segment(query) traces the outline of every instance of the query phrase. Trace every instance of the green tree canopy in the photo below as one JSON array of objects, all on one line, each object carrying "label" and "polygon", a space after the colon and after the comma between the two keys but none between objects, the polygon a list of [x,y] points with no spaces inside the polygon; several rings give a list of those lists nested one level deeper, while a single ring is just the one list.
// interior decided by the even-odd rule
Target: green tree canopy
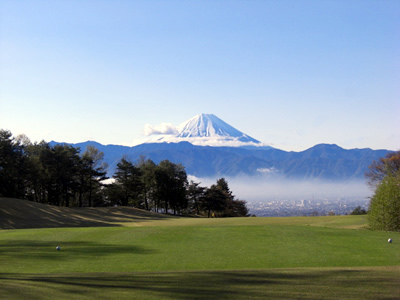
[{"label": "green tree canopy", "polygon": [[358,206],[349,214],[352,215],[363,215],[367,214],[367,211],[360,206]]},{"label": "green tree canopy", "polygon": [[108,167],[107,163],[103,162],[104,157],[104,153],[99,151],[96,147],[89,145],[85,151],[82,155],[80,167],[80,184],[81,186],[79,198],[79,206],[82,207],[82,198],[86,198],[88,203],[89,208],[94,202],[101,205],[102,203],[101,189],[103,180],[107,179],[107,171],[106,171]]},{"label": "green tree canopy", "polygon": [[141,189],[142,182],[141,179],[141,172],[139,168],[125,158],[122,158],[120,162],[117,165],[117,169],[114,175],[115,182],[114,185],[114,195],[116,199],[117,204],[124,206],[132,205],[134,206],[138,206],[138,195]]},{"label": "green tree canopy", "polygon": [[201,205],[201,200],[204,196],[204,193],[206,189],[205,187],[200,186],[200,183],[197,183],[192,180],[191,180],[187,188],[187,196],[190,208],[188,213],[193,213],[199,215],[200,215]]},{"label": "green tree canopy", "polygon": [[368,216],[369,225],[371,229],[393,231],[400,231],[400,171],[395,175],[388,175],[384,177],[377,187],[374,196],[371,198]]},{"label": "green tree canopy", "polygon": [[144,203],[144,207],[147,211],[151,209],[151,202],[154,197],[155,189],[155,175],[156,165],[151,159],[147,159],[142,155],[139,159],[138,167],[139,167],[141,174],[141,185],[142,189],[140,195]]},{"label": "green tree canopy", "polygon": [[218,186],[214,184],[209,188],[205,191],[204,196],[202,199],[201,204],[202,209],[207,212],[208,217],[210,218],[212,212],[222,213],[225,207],[226,201],[226,195],[222,189],[218,188]]},{"label": "green tree canopy", "polygon": [[6,130],[0,130],[0,196],[11,197],[23,197],[24,193],[23,182],[24,184],[23,172],[25,160],[23,154],[23,148],[13,136],[11,132]]},{"label": "green tree canopy", "polygon": [[157,209],[163,204],[166,214],[169,208],[173,209],[174,214],[187,207],[186,189],[187,181],[187,176],[186,172],[184,168],[181,164],[177,164],[173,163],[168,160],[162,160],[159,164],[155,170],[155,175],[156,185],[155,196],[157,205]]}]

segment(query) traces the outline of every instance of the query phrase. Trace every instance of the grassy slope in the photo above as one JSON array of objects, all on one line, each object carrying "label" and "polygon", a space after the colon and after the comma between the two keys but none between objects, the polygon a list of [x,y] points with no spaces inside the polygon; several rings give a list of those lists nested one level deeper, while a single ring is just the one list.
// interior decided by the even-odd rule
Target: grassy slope
[{"label": "grassy slope", "polygon": [[5,198],[0,198],[0,229],[44,228],[77,227],[117,226],[126,223],[134,224],[136,222],[145,223],[149,221],[162,220],[174,218],[171,216],[149,212],[133,208],[123,207],[89,208],[71,208],[52,206],[24,200]]},{"label": "grassy slope", "polygon": [[322,217],[262,218],[237,218],[215,219],[193,218],[183,218],[149,212],[133,208],[123,207],[91,208],[71,208],[51,206],[47,205],[18,199],[0,198],[0,229],[46,228],[75,227],[90,227],[123,226],[127,227],[136,226],[200,226],[209,225],[213,226],[230,225],[270,225],[274,224],[283,225],[300,225],[323,226],[343,228],[362,228],[365,224],[364,217],[356,216],[336,216],[328,218]]},{"label": "grassy slope", "polygon": [[[124,210],[115,210],[102,221],[106,211],[89,209],[90,222],[122,225],[126,227],[57,228],[10,230],[0,230],[0,295],[6,295],[5,299],[24,299],[28,293],[32,299],[71,299],[110,298],[129,299],[134,296],[140,299],[154,299],[165,298],[186,299],[201,298],[216,299],[249,297],[256,298],[347,298],[358,299],[394,298],[400,294],[400,234],[349,229],[362,227],[366,222],[361,216],[304,218],[236,218],[226,219],[166,218],[138,211],[126,210],[129,214],[123,216]],[[42,206],[40,213],[31,208],[21,209],[14,221],[11,214],[4,214],[4,207],[0,206],[1,217],[8,216],[7,224],[17,224],[24,216],[19,215],[23,211],[38,215],[40,220],[44,219],[41,214],[48,216],[48,210],[57,208]],[[87,211],[72,212],[72,220],[88,220]],[[68,209],[63,214],[62,226],[68,226],[71,216]],[[394,244],[387,244],[387,237],[393,237]],[[61,245],[62,251],[55,251],[55,245]]]}]

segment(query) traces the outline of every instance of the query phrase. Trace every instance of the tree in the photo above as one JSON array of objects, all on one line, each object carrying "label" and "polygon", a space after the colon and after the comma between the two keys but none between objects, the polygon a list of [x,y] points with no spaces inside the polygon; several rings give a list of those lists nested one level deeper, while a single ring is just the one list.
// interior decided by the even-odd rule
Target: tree
[{"label": "tree", "polygon": [[141,189],[141,172],[139,168],[135,166],[129,161],[125,158],[122,158],[120,162],[117,165],[117,169],[114,175],[115,183],[112,184],[110,188],[113,189],[113,195],[118,198],[119,205],[126,206],[130,205],[139,206],[137,202],[139,193]]},{"label": "tree", "polygon": [[225,178],[221,178],[217,180],[216,187],[221,190],[224,194],[227,200],[233,200],[234,198],[234,196],[232,192],[229,187],[228,183]]},{"label": "tree", "polygon": [[248,210],[246,206],[246,201],[242,200],[237,200],[230,189],[228,183],[225,178],[221,178],[217,180],[217,188],[221,190],[225,197],[224,210],[223,208],[222,215],[224,217],[241,217],[248,216]]},{"label": "tree", "polygon": [[374,161],[369,167],[369,171],[366,175],[370,185],[375,187],[375,193],[371,199],[368,214],[368,221],[370,228],[380,230],[400,230],[400,151],[388,153],[384,158],[380,158],[378,162]]},{"label": "tree", "polygon": [[367,214],[367,211],[366,210],[361,208],[361,206],[357,206],[350,214],[351,215],[363,215]]},{"label": "tree", "polygon": [[204,196],[204,191],[205,193],[206,188],[200,186],[200,183],[196,183],[192,180],[191,180],[187,188],[187,195],[189,207],[189,211],[190,213],[194,213],[198,215],[200,215],[201,204],[201,200]]},{"label": "tree", "polygon": [[24,152],[23,146],[13,137],[11,132],[6,130],[0,130],[0,196],[9,197],[14,197],[23,198],[25,193],[24,174],[24,166],[26,162]]},{"label": "tree", "polygon": [[385,176],[378,185],[374,194],[370,202],[368,217],[368,222],[371,229],[393,231],[400,231],[400,171],[394,175],[390,174]]},{"label": "tree", "polygon": [[51,150],[51,148],[49,144],[43,141],[39,143],[30,144],[30,145],[26,147],[27,162],[27,166],[26,170],[28,178],[27,198],[32,201],[44,203],[48,203],[48,183],[50,180],[50,174],[48,170],[48,166],[45,162],[45,158]]},{"label": "tree", "polygon": [[242,200],[235,200],[235,199],[231,201],[229,209],[225,214],[226,216],[231,217],[248,217],[249,215],[249,211],[246,205],[246,201]]},{"label": "tree", "polygon": [[156,165],[152,160],[148,159],[146,160],[144,156],[141,156],[138,163],[138,166],[140,170],[141,174],[141,188],[142,188],[140,196],[142,197],[144,203],[144,207],[147,211],[151,209],[151,205],[150,204],[154,194],[155,188],[155,173]]},{"label": "tree", "polygon": [[44,152],[46,167],[48,174],[47,178],[48,190],[48,202],[51,204],[61,206],[69,206],[71,198],[73,198],[79,190],[79,185],[78,176],[80,160],[79,152],[80,150],[72,146],[65,144],[54,145],[53,149],[49,147],[48,151]]},{"label": "tree", "polygon": [[212,212],[220,217],[240,217],[249,216],[249,212],[246,206],[246,201],[242,200],[237,200],[230,189],[228,183],[225,178],[219,178],[216,183],[209,188],[205,190],[203,194],[200,198],[200,207],[210,218]]},{"label": "tree", "polygon": [[385,157],[381,158],[377,161],[373,161],[373,162],[369,167],[369,171],[364,174],[370,186],[375,187],[387,176],[392,175],[390,176],[395,176],[400,170],[400,151],[392,152],[388,153]]},{"label": "tree", "polygon": [[79,203],[79,207],[83,207],[83,199],[86,194],[88,205],[90,208],[96,201],[96,205],[102,202],[102,198],[101,191],[102,186],[101,181],[107,179],[107,163],[103,162],[104,157],[104,153],[99,151],[96,147],[89,145],[86,150],[82,155],[80,163],[80,180]]},{"label": "tree", "polygon": [[221,212],[224,210],[226,201],[226,195],[218,186],[214,184],[210,188],[206,189],[204,195],[201,199],[201,206],[203,210],[207,213],[209,219],[211,216],[211,212]]},{"label": "tree", "polygon": [[155,170],[155,176],[156,188],[155,192],[156,204],[156,212],[162,204],[164,205],[165,213],[168,213],[169,208],[173,209],[174,214],[179,213],[183,209],[187,207],[186,189],[187,181],[187,176],[186,172],[184,168],[181,164],[175,164],[167,160],[162,160],[159,164]]}]

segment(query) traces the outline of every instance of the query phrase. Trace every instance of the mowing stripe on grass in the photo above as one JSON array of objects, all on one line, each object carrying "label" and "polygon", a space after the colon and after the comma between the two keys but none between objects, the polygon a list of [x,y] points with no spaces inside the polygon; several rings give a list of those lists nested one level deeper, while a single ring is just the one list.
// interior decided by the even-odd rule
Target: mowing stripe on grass
[{"label": "mowing stripe on grass", "polygon": [[78,299],[82,300],[89,299],[256,299],[391,299],[397,299],[400,294],[399,280],[400,276],[400,267],[366,267],[362,268],[310,268],[288,269],[210,271],[185,272],[154,272],[132,273],[84,273],[62,274],[0,274],[0,293],[3,299],[15,300],[24,299]]}]

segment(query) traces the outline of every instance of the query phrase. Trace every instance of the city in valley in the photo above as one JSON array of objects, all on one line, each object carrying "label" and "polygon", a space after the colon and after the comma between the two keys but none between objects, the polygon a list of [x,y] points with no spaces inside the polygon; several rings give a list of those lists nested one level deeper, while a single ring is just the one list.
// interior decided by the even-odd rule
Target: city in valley
[{"label": "city in valley", "polygon": [[318,180],[307,180],[271,179],[263,177],[241,177],[239,178],[229,178],[233,193],[237,195],[239,199],[244,199],[251,215],[263,217],[264,216],[282,217],[289,216],[316,216],[339,215],[347,215],[352,213],[355,208],[359,207],[367,212],[372,192],[366,181],[358,180],[342,181],[338,182]]},{"label": "city in valley", "polygon": [[325,197],[327,198],[317,198],[294,200],[275,199],[260,201],[249,201],[247,204],[251,215],[262,217],[277,217],[300,216],[318,216],[341,215],[347,215],[352,213],[355,208],[359,207],[367,212],[370,199],[364,197],[342,198],[343,197],[333,198]]}]

